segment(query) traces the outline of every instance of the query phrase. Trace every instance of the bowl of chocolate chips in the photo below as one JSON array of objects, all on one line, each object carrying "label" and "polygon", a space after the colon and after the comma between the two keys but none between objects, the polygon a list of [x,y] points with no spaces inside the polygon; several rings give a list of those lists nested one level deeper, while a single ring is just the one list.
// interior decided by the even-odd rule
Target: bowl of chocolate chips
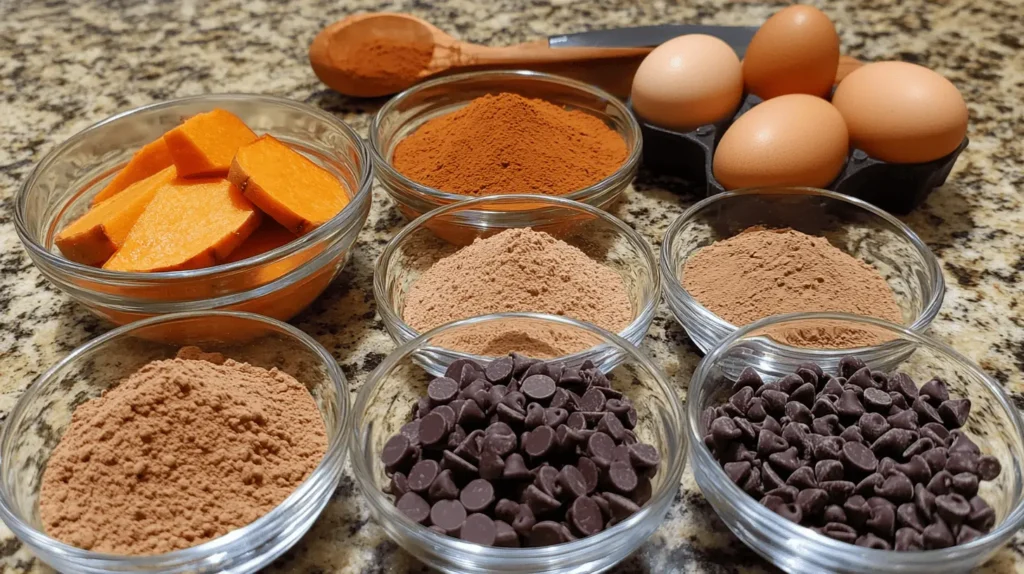
[{"label": "bowl of chocolate chips", "polygon": [[[602,572],[628,556],[659,527],[679,487],[686,456],[683,408],[673,385],[655,364],[627,341],[600,328],[558,316],[519,313],[490,315],[451,323],[426,333],[399,347],[378,366],[358,393],[352,463],[357,482],[376,520],[396,543],[430,566],[445,572]],[[444,343],[479,327],[509,330],[560,329],[590,338],[604,351],[589,359],[534,359],[518,352],[515,336],[508,339],[508,354],[483,359],[457,359],[438,373],[436,355],[445,352]]]},{"label": "bowl of chocolate chips", "polygon": [[[701,361],[690,383],[687,423],[695,478],[705,496],[732,531],[765,558],[789,572],[963,572],[985,563],[1024,523],[1024,432],[1019,414],[997,382],[950,347],[898,325],[850,314],[786,314],[758,321],[730,335]],[[799,363],[769,333],[824,323],[877,331],[910,349],[899,364],[879,365],[853,351],[821,352],[820,361]]]}]

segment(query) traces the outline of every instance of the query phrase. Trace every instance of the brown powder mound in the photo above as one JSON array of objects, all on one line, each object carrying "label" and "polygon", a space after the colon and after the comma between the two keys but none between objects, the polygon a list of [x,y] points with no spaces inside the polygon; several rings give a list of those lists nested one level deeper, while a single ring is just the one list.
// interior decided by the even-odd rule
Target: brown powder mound
[{"label": "brown powder mound", "polygon": [[[593,260],[580,250],[545,233],[526,228],[508,229],[485,239],[479,239],[454,254],[438,261],[411,286],[405,302],[403,318],[414,329],[421,332],[460,319],[500,312],[533,312],[560,315],[591,323],[613,332],[623,330],[633,319],[632,307],[622,277],[615,271]],[[539,325],[530,325],[526,333],[520,321],[506,329],[495,325],[463,332],[456,350],[477,354],[500,355],[514,350],[539,356],[552,356],[553,351],[559,355],[582,350],[594,345],[591,338],[566,329],[541,329]]]},{"label": "brown powder mound", "polygon": [[579,110],[570,111],[540,99],[530,99],[510,93],[479,97],[460,110],[429,120],[396,146],[392,163],[397,170],[416,182],[450,193],[479,196],[512,193],[563,195],[585,188],[611,175],[625,162],[628,152],[623,138],[597,118]]},{"label": "brown powder mound", "polygon": [[[100,397],[84,403],[74,411],[72,421],[46,464],[40,496],[40,514],[47,534],[69,544],[93,551],[127,555],[150,555],[191,547],[247,525],[280,504],[311,473],[327,451],[326,427],[309,391],[291,376],[275,369],[267,370],[228,359],[222,363],[182,358],[151,362]],[[203,356],[199,350],[185,348],[181,356]]]},{"label": "brown powder mound", "polygon": [[[682,279],[683,285],[694,298],[715,314],[734,325],[742,326],[771,315],[799,312],[842,312],[874,317],[902,324],[902,314],[891,288],[875,268],[831,245],[826,238],[807,235],[791,229],[768,230],[761,228],[751,228],[737,235],[700,249],[685,264]],[[804,329],[787,333],[773,332],[774,336],[794,345],[831,348],[844,348],[877,344],[879,333],[836,328]]]},{"label": "brown powder mound", "polygon": [[549,324],[525,323],[520,320],[503,327],[493,324],[478,326],[468,326],[455,333],[448,333],[440,336],[435,340],[435,344],[444,348],[453,349],[476,355],[498,357],[515,352],[535,358],[548,359],[569,355],[598,345],[601,341],[597,337],[572,328]]},{"label": "brown powder mound", "polygon": [[376,85],[402,89],[417,79],[420,72],[424,70],[432,59],[433,45],[412,41],[405,41],[400,37],[379,37],[373,36],[352,45],[350,49],[334,58],[335,62],[342,71],[352,76],[373,81]]}]

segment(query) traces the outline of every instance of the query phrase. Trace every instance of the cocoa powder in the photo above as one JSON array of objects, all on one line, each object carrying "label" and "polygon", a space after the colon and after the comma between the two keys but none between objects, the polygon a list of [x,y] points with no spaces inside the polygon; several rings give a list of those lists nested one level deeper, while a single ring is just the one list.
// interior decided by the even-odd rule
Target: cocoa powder
[{"label": "cocoa powder", "polygon": [[[633,319],[632,307],[623,279],[616,271],[593,260],[580,250],[546,233],[517,227],[477,241],[438,261],[414,282],[407,295],[402,316],[413,329],[422,332],[459,319],[501,312],[534,312],[565,316],[593,324],[615,333],[624,329]],[[461,331],[448,341],[452,348],[474,354],[499,355],[514,351],[539,357],[548,357],[573,353],[593,346],[595,340],[577,330],[518,322],[505,326],[487,325]]]},{"label": "cocoa powder", "polygon": [[345,52],[331,58],[340,70],[351,76],[372,82],[376,86],[397,90],[403,89],[418,79],[419,75],[430,63],[433,53],[433,45],[397,37],[375,37],[371,36],[351,44]]},{"label": "cocoa powder", "polygon": [[[767,229],[756,227],[698,250],[685,264],[681,280],[687,291],[704,306],[721,318],[737,326],[742,326],[772,315],[800,312],[840,312],[875,317],[899,324],[902,320],[902,313],[888,284],[875,268],[831,245],[826,238],[812,236],[790,229]],[[878,331],[855,328],[851,325],[822,324],[818,325],[805,324],[800,329],[772,330],[771,335],[791,345],[830,348],[847,348],[878,344],[883,336]]]},{"label": "cocoa powder", "polygon": [[317,466],[326,452],[327,442],[325,424],[307,388],[285,372],[260,368],[185,347],[176,359],[151,362],[102,395],[79,406],[46,465],[40,495],[40,515],[47,534],[71,545],[93,551],[126,555],[159,554],[200,544],[248,524],[280,504]]},{"label": "cocoa powder", "polygon": [[588,187],[611,175],[625,162],[628,152],[624,139],[600,119],[579,110],[567,110],[544,100],[527,98],[510,92],[476,98],[462,109],[427,121],[396,146],[392,163],[397,170],[414,181],[448,193],[479,196],[513,193],[563,195]]}]

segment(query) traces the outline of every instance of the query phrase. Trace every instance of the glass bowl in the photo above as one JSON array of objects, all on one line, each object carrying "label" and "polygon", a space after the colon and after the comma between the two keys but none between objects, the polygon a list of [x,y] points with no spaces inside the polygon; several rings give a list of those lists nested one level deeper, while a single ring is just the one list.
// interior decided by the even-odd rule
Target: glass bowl
[{"label": "glass bowl", "polygon": [[[253,572],[266,565],[297,542],[313,524],[339,484],[351,427],[347,381],[332,356],[311,337],[282,322],[248,313],[208,312],[175,314],[144,320],[112,331],[76,349],[42,375],[22,395],[8,417],[0,443],[0,516],[22,543],[47,564],[62,572],[102,573],[109,572]],[[45,465],[77,406],[103,393],[152,360],[174,358],[180,341],[264,368],[275,367],[292,375],[309,388],[327,428],[328,448],[322,461],[302,484],[277,507],[251,524],[199,545],[159,555],[147,556],[122,556],[86,551],[51,538],[43,532],[38,509],[39,490]],[[237,336],[209,336],[209,331],[245,336],[242,344]]]},{"label": "glass bowl", "polygon": [[[357,394],[352,463],[356,480],[378,523],[393,540],[418,559],[443,572],[478,573],[558,572],[593,573],[607,570],[630,554],[659,527],[679,488],[686,457],[685,417],[675,387],[652,361],[623,338],[587,324],[560,317],[535,314],[495,314],[451,323],[433,330],[397,348],[373,372]],[[604,351],[593,358],[594,365],[611,377],[613,387],[629,397],[638,411],[637,433],[641,440],[659,448],[662,464],[653,482],[652,498],[641,510],[624,521],[596,535],[560,545],[537,548],[502,548],[481,546],[439,534],[413,521],[397,510],[382,488],[388,481],[379,456],[385,442],[413,417],[418,397],[425,395],[430,376],[423,366],[435,363],[439,348],[434,344],[439,337],[498,322],[558,326],[596,338]]]},{"label": "glass bowl", "polygon": [[[998,383],[954,349],[901,326],[852,314],[786,314],[765,319],[731,333],[700,362],[691,380],[688,397],[688,430],[694,476],[702,492],[731,531],[759,554],[787,572],[802,573],[836,572],[855,573],[902,572],[965,572],[987,561],[1024,523],[1024,431],[1020,417]],[[817,360],[825,372],[835,372],[840,358],[850,354],[860,356],[871,369],[905,372],[920,385],[934,376],[944,377],[951,397],[971,399],[973,412],[964,428],[981,450],[1000,459],[1002,471],[995,481],[981,483],[979,494],[991,504],[998,516],[991,532],[967,544],[940,550],[902,552],[868,549],[830,539],[778,516],[732,483],[703,441],[700,415],[706,407],[721,404],[731,393],[731,385],[744,367],[752,367],[767,381],[795,372],[797,362],[764,333],[780,326],[798,326],[824,320],[883,330],[912,349],[906,359],[893,367],[879,365],[856,351],[832,350],[826,360]]]},{"label": "glass bowl", "polygon": [[379,312],[390,335],[400,345],[421,335],[402,319],[406,296],[412,284],[439,259],[449,255],[478,238],[490,236],[507,229],[528,227],[545,232],[581,250],[596,261],[616,271],[623,278],[633,310],[633,319],[618,335],[638,346],[649,329],[660,295],[659,271],[653,251],[645,240],[625,223],[601,209],[560,197],[529,195],[499,195],[473,199],[437,208],[411,222],[389,242],[376,262],[374,277],[374,294]]},{"label": "glass bowl", "polygon": [[602,120],[622,136],[629,152],[625,163],[610,176],[586,188],[564,195],[566,198],[606,209],[623,193],[636,174],[641,156],[642,140],[639,125],[622,101],[594,86],[559,76],[529,71],[487,71],[446,76],[419,84],[393,97],[376,115],[370,130],[370,141],[379,181],[404,215],[411,220],[438,207],[466,199],[470,196],[449,193],[414,182],[396,170],[391,164],[393,154],[398,143],[428,120],[453,112],[467,105],[473,100],[484,95],[510,92],[530,98],[539,98],[568,109],[581,110]]},{"label": "glass bowl", "polygon": [[[78,133],[49,153],[34,169],[15,196],[15,228],[27,252],[42,274],[61,290],[99,316],[118,324],[167,313],[221,309],[248,311],[288,320],[316,298],[345,266],[351,246],[367,218],[371,202],[372,162],[358,135],[340,120],[319,109],[286,99],[259,95],[228,94],[196,96],[145,106],[117,114]],[[87,210],[92,199],[141,146],[156,139],[188,117],[216,108],[223,108],[244,120],[257,134],[270,133],[341,179],[350,196],[350,202],[337,216],[315,230],[282,247],[245,260],[202,269],[154,273],[133,273],[110,271],[77,263],[64,258],[54,245],[56,233]]]},{"label": "glass bowl", "polygon": [[[680,277],[688,259],[700,248],[733,236],[750,227],[760,225],[770,228],[790,228],[810,235],[826,237],[833,246],[874,266],[890,286],[903,316],[902,324],[915,331],[924,331],[937,314],[944,298],[945,286],[940,265],[933,253],[910,228],[888,213],[861,200],[826,190],[796,187],[746,189],[721,193],[698,202],[675,220],[666,232],[662,244],[660,261],[668,305],[697,347],[705,353],[738,328],[712,312],[691,296],[683,286]],[[894,345],[887,352],[897,352],[900,346]]]}]

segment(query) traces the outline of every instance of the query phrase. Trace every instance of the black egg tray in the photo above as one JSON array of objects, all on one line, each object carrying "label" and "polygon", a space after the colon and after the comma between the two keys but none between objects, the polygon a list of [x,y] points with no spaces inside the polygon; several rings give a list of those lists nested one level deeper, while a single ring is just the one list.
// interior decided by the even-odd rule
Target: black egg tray
[{"label": "black egg tray", "polygon": [[[895,164],[873,158],[861,149],[851,149],[845,165],[839,176],[826,189],[862,199],[892,213],[906,214],[924,202],[933,189],[942,186],[960,154],[969,145],[966,137],[955,150],[942,158],[930,162],[913,164]],[[643,164],[655,172],[681,177],[696,185],[705,187],[708,197],[726,190],[713,176],[713,156],[720,139],[728,127],[747,111],[763,101],[758,96],[751,94],[746,96],[736,114],[718,123],[704,125],[687,132],[680,132],[649,124],[634,112],[641,129],[643,140]],[[631,102],[627,102],[631,111]]]}]

